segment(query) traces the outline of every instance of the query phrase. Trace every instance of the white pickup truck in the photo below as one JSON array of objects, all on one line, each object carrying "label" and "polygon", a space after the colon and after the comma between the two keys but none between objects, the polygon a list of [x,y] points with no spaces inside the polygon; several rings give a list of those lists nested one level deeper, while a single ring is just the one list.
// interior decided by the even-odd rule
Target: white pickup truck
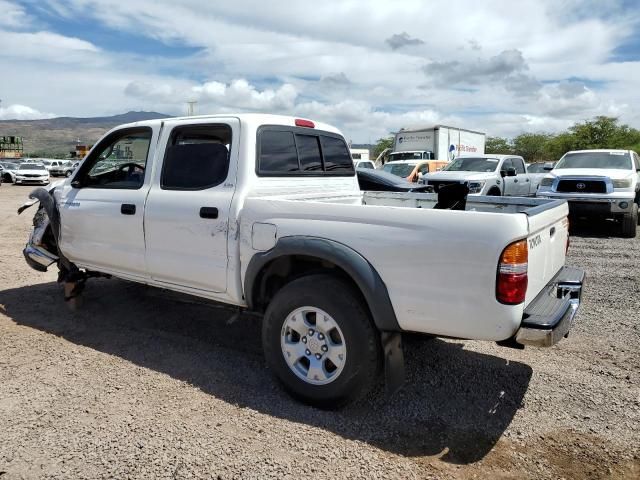
[{"label": "white pickup truck", "polygon": [[469,193],[475,195],[506,196],[533,196],[536,192],[537,184],[533,182],[527,172],[523,158],[519,156],[507,155],[486,154],[459,157],[451,162],[441,170],[423,175],[420,183],[433,186],[436,193],[442,185],[458,183],[466,183],[469,188]]},{"label": "white pickup truck", "polygon": [[576,217],[603,218],[613,218],[620,221],[623,236],[632,238],[636,236],[639,219],[638,211],[640,204],[640,158],[636,152],[629,150],[584,150],[567,152],[541,181],[537,195],[541,197],[568,200],[571,214]]},{"label": "white pickup truck", "polygon": [[450,194],[360,192],[346,141],[335,127],[307,120],[272,115],[240,114],[155,120],[125,125],[109,131],[94,147],[72,177],[47,190],[37,189],[22,210],[40,199],[32,233],[24,252],[28,264],[41,271],[56,262],[66,285],[82,285],[88,276],[108,275],[207,298],[263,314],[263,343],[266,361],[288,391],[304,401],[323,407],[336,407],[368,392],[384,370],[387,386],[393,391],[404,381],[401,332],[419,332],[437,336],[495,341],[520,349],[523,345],[550,346],[568,334],[580,301],[583,271],[564,266],[568,238],[566,202],[540,199],[454,198]]}]

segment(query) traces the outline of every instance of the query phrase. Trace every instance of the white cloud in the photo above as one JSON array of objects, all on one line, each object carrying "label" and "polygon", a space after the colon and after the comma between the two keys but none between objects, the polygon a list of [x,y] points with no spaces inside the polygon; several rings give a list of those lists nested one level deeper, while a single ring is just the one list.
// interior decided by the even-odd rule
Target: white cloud
[{"label": "white cloud", "polygon": [[26,13],[23,7],[15,3],[4,0],[0,0],[0,27],[8,27],[14,29],[20,29],[28,26],[30,22]]},{"label": "white cloud", "polygon": [[28,120],[48,118],[52,118],[56,116],[54,113],[44,113],[25,105],[14,104],[4,108],[0,106],[0,120]]},{"label": "white cloud", "polygon": [[[640,64],[611,62],[611,54],[640,24],[640,13],[623,8],[623,2],[524,0],[516,4],[507,0],[489,0],[480,5],[471,0],[374,2],[348,0],[310,5],[300,2],[242,0],[219,2],[152,0],[78,0],[33,2],[28,14],[18,2],[0,0],[0,9],[10,12],[0,22],[0,62],[15,65],[11,75],[3,78],[3,99],[66,115],[89,116],[141,109],[182,114],[187,100],[198,100],[198,113],[258,110],[279,113],[293,113],[334,123],[358,143],[410,124],[444,122],[484,131],[494,135],[512,135],[530,129],[557,130],[596,114],[615,114],[638,128],[640,116],[633,108],[640,100],[635,81]],[[183,57],[135,54],[135,41],[124,51],[110,48],[108,39],[92,42],[68,32],[65,36],[46,27],[52,16],[146,37],[172,45],[200,47],[199,53]],[[41,8],[49,12],[47,17],[36,17]],[[453,22],[438,21],[444,16]]]}]

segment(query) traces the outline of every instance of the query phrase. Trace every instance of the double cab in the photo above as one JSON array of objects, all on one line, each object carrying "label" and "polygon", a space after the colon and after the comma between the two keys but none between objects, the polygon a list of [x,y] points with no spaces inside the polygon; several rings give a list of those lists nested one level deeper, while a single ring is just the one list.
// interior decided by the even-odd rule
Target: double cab
[{"label": "double cab", "polygon": [[536,194],[537,183],[531,181],[522,156],[506,155],[486,154],[488,155],[474,155],[458,157],[447,165],[440,171],[423,175],[423,183],[433,186],[436,191],[443,185],[447,185],[455,183],[466,183],[469,188],[469,193],[473,195],[506,196],[531,196]]},{"label": "double cab", "polygon": [[564,265],[568,239],[567,202],[545,199],[471,197],[449,204],[440,193],[361,192],[347,144],[336,127],[306,119],[260,114],[231,114],[146,121],[117,127],[106,134],[69,178],[47,189],[33,191],[31,204],[41,201],[24,255],[29,265],[41,271],[55,263],[67,285],[94,275],[108,275],[209,299],[262,314],[262,340],[267,365],[290,393],[306,402],[323,407],[336,407],[367,393],[383,374],[392,391],[403,382],[402,333],[410,331],[438,336],[493,341],[508,346],[551,346],[568,334],[579,304],[584,272]]}]

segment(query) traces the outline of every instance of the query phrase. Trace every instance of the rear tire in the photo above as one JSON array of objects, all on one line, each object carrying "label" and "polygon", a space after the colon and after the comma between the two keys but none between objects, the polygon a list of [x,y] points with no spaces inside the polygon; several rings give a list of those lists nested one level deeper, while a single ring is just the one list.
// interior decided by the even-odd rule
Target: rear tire
[{"label": "rear tire", "polygon": [[381,370],[382,356],[379,335],[359,294],[347,283],[339,278],[329,275],[310,275],[293,281],[277,292],[268,307],[263,320],[262,341],[267,364],[288,392],[297,399],[314,406],[327,409],[334,409],[359,398],[371,390],[377,381]]},{"label": "rear tire", "polygon": [[638,222],[638,205],[633,202],[631,212],[622,216],[622,233],[623,237],[630,238],[634,238],[636,237]]}]

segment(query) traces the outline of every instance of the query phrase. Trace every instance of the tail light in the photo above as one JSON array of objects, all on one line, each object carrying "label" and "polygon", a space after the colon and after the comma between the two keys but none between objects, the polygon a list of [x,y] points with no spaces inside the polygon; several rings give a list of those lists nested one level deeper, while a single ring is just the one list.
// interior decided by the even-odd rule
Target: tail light
[{"label": "tail light", "polygon": [[499,261],[496,285],[496,298],[501,303],[511,305],[515,305],[524,302],[528,284],[528,247],[527,240],[522,240],[513,243],[507,246],[502,253]]}]

